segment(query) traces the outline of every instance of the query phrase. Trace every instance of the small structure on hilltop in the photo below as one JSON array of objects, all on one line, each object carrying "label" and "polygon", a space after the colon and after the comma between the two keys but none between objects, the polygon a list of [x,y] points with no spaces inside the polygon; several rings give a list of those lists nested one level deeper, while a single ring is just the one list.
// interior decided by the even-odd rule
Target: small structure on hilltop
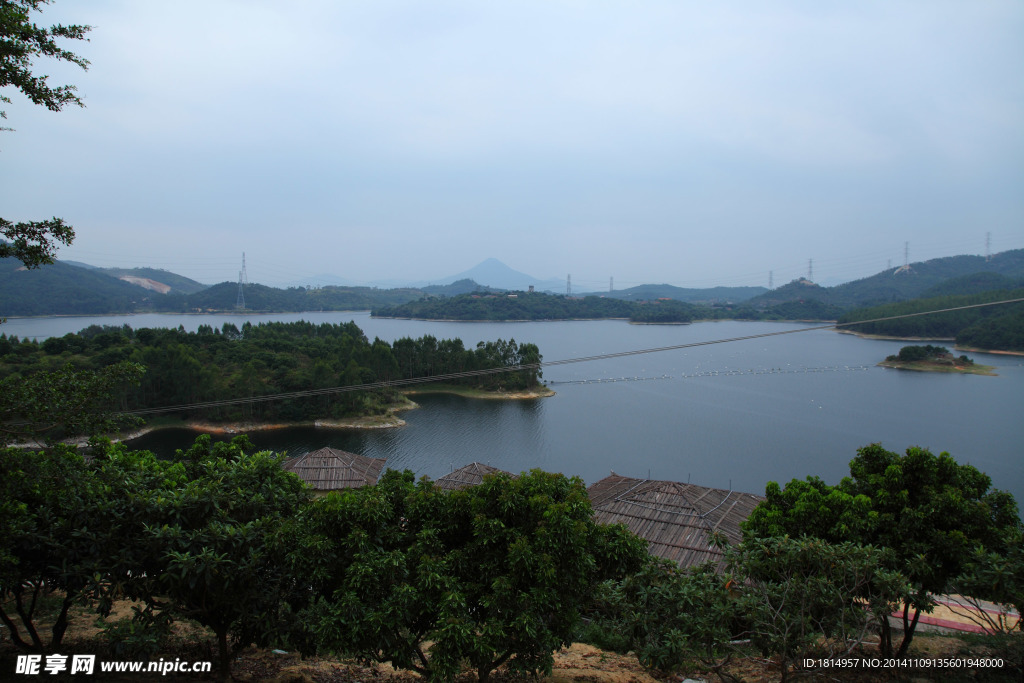
[{"label": "small structure on hilltop", "polygon": [[460,490],[481,484],[485,475],[501,473],[512,474],[495,467],[477,462],[473,462],[450,473],[436,480],[435,484],[439,487],[446,490]]},{"label": "small structure on hilltop", "polygon": [[318,494],[349,488],[358,488],[376,484],[385,463],[385,459],[367,457],[329,447],[325,447],[298,457],[288,459],[281,464],[286,471],[294,472]]},{"label": "small structure on hilltop", "polygon": [[638,479],[613,474],[591,485],[588,489],[596,521],[600,523],[622,523],[632,532],[648,541],[650,554],[672,561],[683,567],[721,560],[724,552],[712,544],[712,535],[720,532],[732,545],[740,542],[742,536],[740,525],[764,498],[757,495],[678,482]]}]

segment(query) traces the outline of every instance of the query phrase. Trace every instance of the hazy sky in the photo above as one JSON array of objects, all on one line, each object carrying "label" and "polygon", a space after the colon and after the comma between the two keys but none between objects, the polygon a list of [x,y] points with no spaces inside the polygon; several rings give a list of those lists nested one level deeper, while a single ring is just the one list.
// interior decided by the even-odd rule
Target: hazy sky
[{"label": "hazy sky", "polygon": [[91,24],[90,43],[69,46],[92,62],[88,72],[46,61],[38,66],[54,83],[75,83],[87,106],[52,114],[8,88],[7,125],[17,130],[0,134],[0,215],[12,221],[64,216],[79,235],[59,256],[103,266],[157,266],[209,283],[236,279],[244,250],[250,281],[277,284],[328,272],[355,281],[442,278],[492,257],[539,278],[572,276],[575,290],[663,281],[681,286],[765,285],[772,270],[776,286],[804,274],[813,258],[815,279],[827,284],[867,276],[901,261],[908,241],[911,261],[984,250],[988,231],[994,252],[1024,246],[1024,4],[1016,0],[805,2],[569,1],[461,2],[194,0],[167,2],[55,0],[35,21]]}]

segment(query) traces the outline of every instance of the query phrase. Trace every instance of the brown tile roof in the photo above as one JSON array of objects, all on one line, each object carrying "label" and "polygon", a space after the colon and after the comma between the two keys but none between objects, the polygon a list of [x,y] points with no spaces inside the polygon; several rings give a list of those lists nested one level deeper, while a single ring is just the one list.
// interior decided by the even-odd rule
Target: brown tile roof
[{"label": "brown tile roof", "polygon": [[449,490],[462,489],[478,485],[482,482],[485,475],[498,473],[511,474],[495,467],[477,462],[473,462],[450,473],[436,480],[435,484],[442,489]]},{"label": "brown tile roof", "polygon": [[367,457],[336,449],[327,447],[284,461],[281,466],[287,471],[292,471],[316,491],[323,492],[348,488],[357,488],[375,484],[385,464],[385,459]]},{"label": "brown tile roof", "polygon": [[709,560],[719,561],[723,552],[711,545],[711,535],[716,532],[723,534],[732,545],[741,541],[740,525],[764,498],[757,495],[676,482],[638,479],[613,474],[591,485],[588,489],[596,521],[600,523],[621,523],[649,542],[649,553],[684,566],[697,565]]}]

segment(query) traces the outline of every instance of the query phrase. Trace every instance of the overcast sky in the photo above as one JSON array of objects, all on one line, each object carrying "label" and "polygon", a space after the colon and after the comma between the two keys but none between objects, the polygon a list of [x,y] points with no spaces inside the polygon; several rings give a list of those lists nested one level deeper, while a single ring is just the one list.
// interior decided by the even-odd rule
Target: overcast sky
[{"label": "overcast sky", "polygon": [[91,61],[89,71],[42,61],[38,72],[77,86],[87,106],[52,114],[6,87],[9,132],[0,133],[0,217],[19,221],[61,216],[74,225],[79,236],[59,257],[104,266],[156,266],[210,283],[237,279],[243,250],[250,281],[278,284],[329,272],[356,282],[436,279],[460,272],[491,256],[541,279],[572,274],[574,289],[665,282],[682,286],[767,285],[770,270],[777,286],[805,274],[812,258],[815,280],[828,284],[866,276],[902,262],[907,241],[911,261],[985,250],[987,232],[994,252],[1024,246],[1024,2],[992,1],[729,2],[558,0],[393,2],[175,0],[171,2],[55,0],[35,21],[92,24],[89,43],[67,45]]}]

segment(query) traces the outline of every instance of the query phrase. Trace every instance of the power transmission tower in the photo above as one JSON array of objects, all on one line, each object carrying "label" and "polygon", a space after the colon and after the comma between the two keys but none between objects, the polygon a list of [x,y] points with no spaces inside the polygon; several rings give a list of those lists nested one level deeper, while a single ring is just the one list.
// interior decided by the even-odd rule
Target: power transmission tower
[{"label": "power transmission tower", "polygon": [[242,268],[239,272],[238,290],[236,302],[236,309],[240,310],[244,310],[246,306],[245,303],[243,287],[247,282],[247,276],[245,262],[245,255],[243,251]]},{"label": "power transmission tower", "polygon": [[904,265],[905,267],[909,265],[909,242],[905,242],[904,259]]},{"label": "power transmission tower", "polygon": [[610,276],[609,283],[609,293],[613,292],[614,288],[614,280],[613,276]]},{"label": "power transmission tower", "polygon": [[769,279],[768,286],[769,290],[774,289],[773,278],[773,271],[769,271]]},{"label": "power transmission tower", "polygon": [[807,277],[808,281],[813,282],[813,259],[809,259],[808,264],[808,275]]},{"label": "power transmission tower", "polygon": [[567,296],[571,296],[571,274],[567,274],[566,292]]},{"label": "power transmission tower", "polygon": [[991,261],[991,232],[986,232],[986,240],[985,255],[986,261]]}]

